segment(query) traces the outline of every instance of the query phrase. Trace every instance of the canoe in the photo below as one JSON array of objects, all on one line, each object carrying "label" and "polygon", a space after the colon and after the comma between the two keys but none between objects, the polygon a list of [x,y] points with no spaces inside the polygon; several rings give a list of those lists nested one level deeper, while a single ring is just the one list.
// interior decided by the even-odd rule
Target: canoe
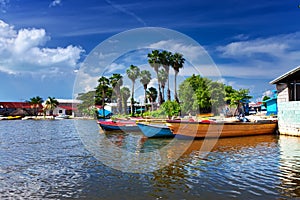
[{"label": "canoe", "polygon": [[137,125],[134,121],[98,121],[99,126],[105,131],[140,131],[139,127]]},{"label": "canoe", "polygon": [[168,137],[173,137],[175,136],[169,128],[169,127],[164,124],[155,124],[141,123],[137,123],[137,124],[141,131],[146,137],[151,138]]},{"label": "canoe", "polygon": [[274,133],[277,127],[277,121],[268,120],[264,120],[253,122],[215,122],[211,121],[201,122],[193,122],[185,121],[171,120],[167,120],[166,124],[174,134],[182,136],[193,137],[198,138],[202,138],[207,137],[205,138],[228,137],[235,137],[255,135],[259,135],[270,134]]}]

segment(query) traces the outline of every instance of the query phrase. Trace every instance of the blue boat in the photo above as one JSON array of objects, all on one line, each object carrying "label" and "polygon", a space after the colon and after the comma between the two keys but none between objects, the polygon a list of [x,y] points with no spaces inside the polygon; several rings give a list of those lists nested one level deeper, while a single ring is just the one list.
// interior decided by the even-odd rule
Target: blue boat
[{"label": "blue boat", "polygon": [[164,124],[153,124],[137,123],[138,126],[144,135],[149,138],[167,137],[173,137],[175,136],[169,128]]}]

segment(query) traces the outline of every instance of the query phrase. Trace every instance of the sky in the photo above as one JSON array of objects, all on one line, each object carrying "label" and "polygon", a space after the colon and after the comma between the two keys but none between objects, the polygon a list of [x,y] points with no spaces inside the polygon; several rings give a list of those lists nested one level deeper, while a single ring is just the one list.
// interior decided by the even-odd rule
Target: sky
[{"label": "sky", "polygon": [[[0,0],[0,101],[24,101],[36,96],[40,96],[45,99],[49,96],[59,99],[72,99],[76,80],[84,79],[84,77],[78,78],[78,73],[95,48],[105,41],[109,41],[114,36],[131,30],[149,27],[157,27],[175,31],[184,35],[197,42],[207,53],[219,71],[223,82],[232,86],[236,89],[245,88],[249,89],[254,101],[260,100],[265,94],[276,88],[268,83],[273,79],[300,65],[300,28],[299,24],[300,10],[298,0],[277,0],[267,1],[225,0],[221,1],[201,0],[154,1],[134,0],[129,1],[113,0]],[[179,50],[185,48],[186,52],[195,53],[197,49],[171,42],[173,38],[171,36],[146,46],[154,48],[159,44],[168,44],[168,49]],[[129,66],[132,61],[144,66],[145,62],[129,59],[129,53],[125,54],[109,65],[116,72]],[[104,66],[98,66],[94,71],[104,71]],[[187,74],[189,66],[180,73]],[[147,35],[142,38],[147,40]]]}]

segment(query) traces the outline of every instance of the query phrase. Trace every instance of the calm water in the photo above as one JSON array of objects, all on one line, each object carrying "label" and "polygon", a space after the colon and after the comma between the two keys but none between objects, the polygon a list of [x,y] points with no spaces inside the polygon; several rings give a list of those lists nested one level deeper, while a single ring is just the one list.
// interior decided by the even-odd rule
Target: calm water
[{"label": "calm water", "polygon": [[[94,157],[95,152],[104,150],[97,148],[98,140],[105,137],[116,147],[136,154],[154,151],[170,143],[170,139],[144,139],[140,133],[125,134],[119,133],[107,135],[100,133],[95,121],[57,120],[53,121],[0,121],[0,199],[233,199],[295,199],[300,198],[300,138],[283,136],[259,136],[240,138],[220,139],[209,154],[205,157],[200,156],[199,149],[204,142],[200,140],[194,141],[178,160],[163,168],[153,172],[143,173],[127,173],[108,167]],[[86,134],[84,140],[78,132],[75,125],[78,121]],[[107,154],[107,158],[115,159],[113,154]],[[95,147],[89,146],[88,141],[94,142]]]}]

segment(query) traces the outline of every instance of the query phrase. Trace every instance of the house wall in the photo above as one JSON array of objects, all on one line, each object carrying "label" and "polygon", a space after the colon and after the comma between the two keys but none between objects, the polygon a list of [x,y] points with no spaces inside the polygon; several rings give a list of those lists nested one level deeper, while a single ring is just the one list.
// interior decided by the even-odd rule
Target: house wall
[{"label": "house wall", "polygon": [[289,93],[287,85],[277,85],[278,94],[277,97],[277,103],[284,102],[288,102],[289,100]]},{"label": "house wall", "polygon": [[278,102],[278,126],[280,134],[287,135],[300,136],[300,101],[292,101],[290,102]]}]

